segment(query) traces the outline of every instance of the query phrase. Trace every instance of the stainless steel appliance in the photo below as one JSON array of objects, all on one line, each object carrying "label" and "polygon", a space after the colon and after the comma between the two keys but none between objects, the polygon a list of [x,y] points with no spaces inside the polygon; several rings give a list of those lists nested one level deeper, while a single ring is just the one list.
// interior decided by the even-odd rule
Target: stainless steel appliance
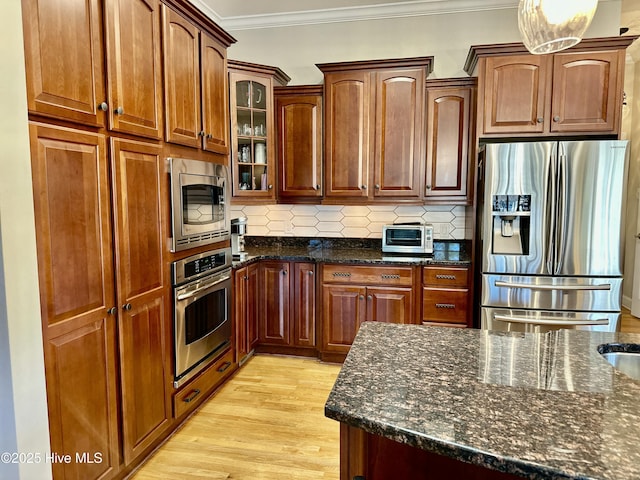
[{"label": "stainless steel appliance", "polygon": [[244,237],[247,232],[247,217],[240,217],[231,220],[231,245],[233,258],[237,260],[244,260],[247,256],[247,252],[245,252],[245,241]]},{"label": "stainless steel appliance", "polygon": [[190,378],[207,365],[207,360],[230,343],[232,330],[231,317],[231,248],[224,248],[195,255],[172,263],[172,271],[174,298],[175,377],[174,384],[176,388]]},{"label": "stainless steel appliance", "polygon": [[484,193],[479,202],[482,261],[481,290],[481,327],[494,330],[543,331],[560,328],[572,328],[609,331],[618,331],[621,303],[622,265],[622,227],[627,141],[557,142],[506,143],[486,145],[484,157]]},{"label": "stainless steel appliance", "polygon": [[229,198],[229,178],[227,166],[204,161],[175,158],[169,158],[171,186],[171,201],[172,233],[171,248],[173,252],[230,239],[230,220],[227,206]]},{"label": "stainless steel appliance", "polygon": [[411,223],[384,225],[382,233],[382,251],[388,253],[417,254],[433,254],[433,226],[416,222]]}]

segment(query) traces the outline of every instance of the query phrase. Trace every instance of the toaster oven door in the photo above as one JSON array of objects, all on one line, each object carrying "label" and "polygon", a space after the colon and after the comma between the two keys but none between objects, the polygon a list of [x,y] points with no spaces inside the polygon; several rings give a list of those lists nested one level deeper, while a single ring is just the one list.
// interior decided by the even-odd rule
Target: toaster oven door
[{"label": "toaster oven door", "polygon": [[425,253],[425,232],[423,226],[401,227],[392,226],[383,228],[383,251],[394,253]]}]

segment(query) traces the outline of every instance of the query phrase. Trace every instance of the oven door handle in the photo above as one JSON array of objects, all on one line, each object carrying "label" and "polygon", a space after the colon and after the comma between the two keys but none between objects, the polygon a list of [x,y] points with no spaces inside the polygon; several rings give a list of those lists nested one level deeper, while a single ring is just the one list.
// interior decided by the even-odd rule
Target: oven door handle
[{"label": "oven door handle", "polygon": [[208,282],[197,289],[193,291],[183,294],[176,296],[176,301],[188,300],[186,299],[192,298],[218,284],[228,280],[231,278],[230,275],[223,275],[225,276],[215,277],[217,278],[213,281]]},{"label": "oven door handle", "polygon": [[575,325],[579,326],[598,325],[609,325],[609,320],[605,318],[601,319],[595,319],[591,320],[587,319],[583,320],[573,320],[569,319],[565,320],[560,320],[555,318],[543,317],[536,318],[516,317],[508,315],[498,314],[494,314],[494,319],[506,322],[515,323],[523,323],[535,325]]}]

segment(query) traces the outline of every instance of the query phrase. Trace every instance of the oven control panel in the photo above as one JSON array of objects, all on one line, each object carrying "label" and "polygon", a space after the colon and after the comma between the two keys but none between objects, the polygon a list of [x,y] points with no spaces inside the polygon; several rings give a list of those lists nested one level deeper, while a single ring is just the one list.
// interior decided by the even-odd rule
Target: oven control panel
[{"label": "oven control panel", "polygon": [[172,272],[173,286],[178,285],[231,267],[232,259],[231,248],[224,248],[210,251],[188,257],[172,263]]}]

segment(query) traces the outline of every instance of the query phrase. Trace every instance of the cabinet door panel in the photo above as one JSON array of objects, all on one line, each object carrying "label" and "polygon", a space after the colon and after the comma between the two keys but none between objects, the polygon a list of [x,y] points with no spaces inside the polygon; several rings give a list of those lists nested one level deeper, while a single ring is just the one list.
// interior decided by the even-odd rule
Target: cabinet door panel
[{"label": "cabinet door panel", "polygon": [[346,74],[326,74],[325,79],[325,152],[326,158],[325,181],[325,193],[327,197],[338,196],[367,197],[368,193],[366,186],[368,179],[370,90],[369,73],[350,72]]},{"label": "cabinet door panel", "polygon": [[552,110],[551,132],[583,131],[616,132],[618,128],[619,118],[619,113],[616,109],[619,104],[619,99],[616,92],[620,91],[618,68],[619,51],[607,51],[609,52],[558,54],[554,55]]},{"label": "cabinet door panel", "polygon": [[328,352],[347,353],[364,318],[366,311],[364,297],[366,288],[357,286],[329,285],[324,285],[323,290],[323,341],[322,350]]},{"label": "cabinet door panel", "polygon": [[439,322],[464,324],[467,322],[468,310],[468,289],[462,289],[423,288],[423,309],[422,318],[423,322]]},{"label": "cabinet door panel", "polygon": [[163,176],[160,147],[139,142],[112,139],[112,165],[114,187],[113,202],[116,221],[116,256],[118,268],[117,282],[119,306],[132,305],[131,311],[123,307],[119,331],[121,364],[120,363],[123,405],[122,409],[124,456],[127,464],[163,432],[168,423],[171,413],[167,378],[169,353],[165,340],[167,327],[164,312],[165,299],[168,293],[163,274],[162,242],[163,238],[161,201],[165,196],[161,180]]},{"label": "cabinet door panel", "polygon": [[261,343],[281,345],[288,345],[290,341],[289,302],[289,264],[285,262],[263,262],[260,267],[261,287],[260,295],[261,299],[260,320],[260,330],[259,337]]},{"label": "cabinet door panel", "polygon": [[368,309],[367,320],[391,323],[410,324],[414,323],[414,298],[412,288],[395,288],[373,287],[367,287],[367,307]]},{"label": "cabinet door panel", "polygon": [[297,346],[308,346],[312,347],[316,345],[315,332],[315,310],[316,306],[315,297],[315,265],[312,263],[307,263],[293,262],[294,274],[293,321],[293,344]]},{"label": "cabinet door panel", "polygon": [[248,266],[247,271],[247,342],[249,352],[255,348],[259,340],[259,328],[258,330],[260,302],[258,301],[260,292],[259,283],[259,264],[255,263]]},{"label": "cabinet door panel", "polygon": [[161,77],[159,7],[159,0],[106,0],[106,31],[109,119],[110,129],[160,139],[162,129],[161,110],[161,94],[162,82]]},{"label": "cabinet door panel", "polygon": [[[235,333],[236,357],[236,363],[241,363],[247,355],[249,351],[247,337],[247,283],[248,279],[247,274],[247,266],[234,271],[233,284],[233,291],[234,297],[233,301],[234,309]],[[250,300],[255,303],[255,299]]]},{"label": "cabinet door panel", "polygon": [[549,86],[551,81],[551,65],[550,56],[521,55],[502,57],[490,57],[486,59],[484,79],[484,106],[483,133],[487,134],[502,133],[541,133],[548,130],[549,120],[545,107],[548,103],[550,92]]},{"label": "cabinet door panel", "polygon": [[105,113],[98,109],[98,105],[105,101],[102,38],[102,19],[100,0],[73,1],[59,0],[26,0],[22,2],[28,106],[29,111],[85,124],[104,126]]},{"label": "cabinet door panel", "polygon": [[201,33],[201,48],[202,70],[201,76],[202,92],[202,123],[204,135],[203,140],[203,149],[225,155],[229,153],[228,139],[229,135],[229,111],[226,49],[206,34]]},{"label": "cabinet door panel", "polygon": [[291,197],[318,197],[322,196],[321,182],[320,178],[322,170],[322,96],[288,96],[276,98],[276,108],[278,135],[279,195]]},{"label": "cabinet door panel", "polygon": [[69,129],[49,127],[31,123],[30,132],[39,282],[51,444],[52,451],[75,458],[75,453],[88,451],[102,454],[102,464],[52,464],[54,474],[60,478],[94,478],[113,474],[119,466],[116,371],[117,363],[115,318],[106,312],[115,305],[112,239],[106,149],[104,136]]},{"label": "cabinet door panel", "polygon": [[375,149],[374,156],[374,197],[421,197],[420,178],[420,170],[422,154],[422,130],[424,111],[424,91],[425,77],[424,68],[399,72],[376,73]]},{"label": "cabinet door panel", "polygon": [[428,115],[427,148],[426,195],[428,199],[442,197],[465,197],[467,193],[467,183],[468,169],[470,113],[471,96],[472,92],[470,88],[446,88],[429,90],[427,94]]},{"label": "cabinet door panel", "polygon": [[163,18],[164,74],[166,141],[185,145],[197,148],[200,144],[200,120],[201,112],[200,91],[199,32],[197,28],[175,12],[163,5]]}]

